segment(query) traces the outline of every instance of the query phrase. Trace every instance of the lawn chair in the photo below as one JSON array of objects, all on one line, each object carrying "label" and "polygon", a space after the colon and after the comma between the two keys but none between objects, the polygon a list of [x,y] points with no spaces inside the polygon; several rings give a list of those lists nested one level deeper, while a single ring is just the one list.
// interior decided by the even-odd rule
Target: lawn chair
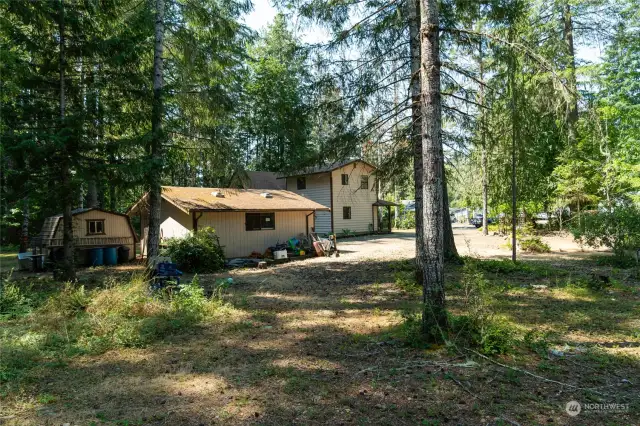
[{"label": "lawn chair", "polygon": [[152,290],[159,290],[167,287],[167,281],[175,281],[178,286],[180,283],[180,276],[184,275],[179,269],[178,271],[177,266],[175,263],[165,262],[159,262],[156,266],[152,273],[153,280],[151,284]]}]

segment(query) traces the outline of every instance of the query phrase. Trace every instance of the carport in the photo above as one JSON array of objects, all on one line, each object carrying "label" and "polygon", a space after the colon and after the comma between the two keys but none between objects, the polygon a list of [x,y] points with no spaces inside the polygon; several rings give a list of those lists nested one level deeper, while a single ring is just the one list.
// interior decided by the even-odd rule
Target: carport
[{"label": "carport", "polygon": [[387,207],[387,225],[385,229],[383,222],[379,213],[379,210],[375,212],[379,214],[373,216],[378,218],[378,228],[377,228],[379,232],[385,231],[390,233],[392,232],[391,217],[391,207],[399,206],[399,204],[392,202],[383,200],[379,200],[372,204],[372,209],[378,209],[381,207]]}]

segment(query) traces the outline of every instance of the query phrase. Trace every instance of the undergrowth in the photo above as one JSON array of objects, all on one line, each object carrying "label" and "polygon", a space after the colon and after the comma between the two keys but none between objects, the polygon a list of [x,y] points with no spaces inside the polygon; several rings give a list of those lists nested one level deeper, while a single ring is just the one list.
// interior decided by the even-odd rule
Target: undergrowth
[{"label": "undergrowth", "polygon": [[196,276],[192,282],[180,285],[178,292],[150,293],[147,280],[142,276],[135,276],[126,282],[109,282],[102,288],[87,291],[84,286],[66,284],[43,299],[32,293],[29,285],[21,287],[12,282],[6,283],[0,296],[0,323],[2,327],[0,334],[0,383],[8,386],[29,378],[29,374],[38,367],[61,364],[70,357],[81,354],[99,354],[111,349],[127,347],[141,347],[168,335],[193,326],[219,311],[224,306],[221,297],[207,299]]}]

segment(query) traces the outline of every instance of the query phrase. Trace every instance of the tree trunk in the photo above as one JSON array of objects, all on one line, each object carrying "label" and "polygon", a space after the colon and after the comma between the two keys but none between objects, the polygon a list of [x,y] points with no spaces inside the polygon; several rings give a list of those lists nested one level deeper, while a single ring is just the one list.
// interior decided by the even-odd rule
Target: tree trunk
[{"label": "tree trunk", "polygon": [[578,107],[577,85],[575,59],[575,53],[573,35],[573,27],[571,6],[567,0],[565,0],[562,11],[563,33],[564,42],[566,46],[567,60],[567,87],[569,91],[569,104],[567,108],[566,118],[568,133],[568,141],[571,146],[575,144],[577,137]]},{"label": "tree trunk", "polygon": [[479,46],[479,78],[481,82],[479,89],[480,121],[480,131],[482,154],[481,160],[482,178],[482,191],[483,231],[484,236],[488,236],[488,156],[485,131],[486,130],[485,123],[484,96],[484,71],[482,41],[481,39]]},{"label": "tree trunk", "polygon": [[423,331],[431,337],[438,338],[443,330],[447,328],[447,316],[445,308],[443,233],[443,168],[441,134],[441,106],[439,44],[439,25],[438,4],[436,0],[421,0],[421,95],[422,123],[423,207],[423,238],[424,256],[417,259],[422,263],[423,279]]},{"label": "tree trunk", "polygon": [[163,132],[162,126],[163,106],[163,57],[164,19],[164,0],[156,0],[155,38],[154,61],[153,97],[152,118],[152,134],[150,150],[151,165],[149,175],[149,220],[148,247],[147,251],[149,259],[159,254],[161,193],[162,152]]},{"label": "tree trunk", "polygon": [[448,261],[458,260],[459,256],[455,243],[449,209],[448,190],[447,186],[446,173],[443,160],[442,180],[443,184],[443,239],[444,259]]},{"label": "tree trunk", "polygon": [[419,15],[420,5],[419,0],[409,0],[408,7],[410,41],[411,73],[410,88],[412,104],[412,117],[411,140],[414,151],[414,162],[415,214],[416,238],[416,280],[418,284],[422,286],[423,278],[422,263],[419,259],[424,258],[423,228],[422,213],[423,215],[422,202],[423,191],[422,178],[423,173],[422,166],[422,135],[420,98],[421,93],[420,50],[420,22]]},{"label": "tree trunk", "polygon": [[96,181],[95,179],[91,179],[88,181],[87,196],[87,206],[90,208],[95,208],[99,207],[98,196],[98,191]]},{"label": "tree trunk", "polygon": [[[511,137],[512,141],[511,148],[511,186],[512,198],[511,202],[512,206],[512,233],[511,237],[512,251],[512,261],[516,263],[517,257],[516,252],[517,246],[516,236],[517,218],[517,198],[516,175],[516,144],[518,129],[517,101],[516,96],[516,60],[513,52],[511,52],[509,75],[509,81],[511,100],[510,98],[512,128]],[[513,39],[513,31],[511,31],[510,38],[511,42]]]},{"label": "tree trunk", "polygon": [[21,228],[21,233],[19,253],[24,253],[28,251],[29,231],[30,210],[30,206],[29,197],[25,196],[23,199],[23,218]]},{"label": "tree trunk", "polygon": [[[60,278],[67,281],[74,281],[76,277],[75,274],[73,228],[73,223],[72,208],[74,201],[70,162],[69,141],[66,139],[62,153],[62,160],[60,165],[63,208],[63,259]],[[60,120],[62,132],[64,133],[65,125],[66,106],[65,87],[65,33],[64,4],[62,0],[59,2],[59,53],[60,115]]]}]

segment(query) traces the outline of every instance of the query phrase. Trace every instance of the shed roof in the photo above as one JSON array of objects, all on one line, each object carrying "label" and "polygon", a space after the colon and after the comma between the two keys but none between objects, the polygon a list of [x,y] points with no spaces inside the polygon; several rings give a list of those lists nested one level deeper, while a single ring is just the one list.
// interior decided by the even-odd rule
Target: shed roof
[{"label": "shed roof", "polygon": [[399,206],[400,204],[384,200],[377,200],[374,204],[373,202],[373,206]]},{"label": "shed roof", "polygon": [[316,166],[303,169],[287,174],[283,174],[278,177],[280,179],[290,177],[303,176],[322,173],[327,173],[345,166],[357,162],[361,162],[370,167],[377,169],[374,165],[360,159],[350,159],[331,163],[319,166]]},{"label": "shed roof", "polygon": [[[186,213],[197,211],[330,211],[328,207],[289,191],[281,190],[218,188],[188,187],[162,186],[162,198]],[[131,212],[147,195],[128,210]],[[216,191],[223,196],[215,196]],[[262,196],[266,193],[270,194],[269,197]]]}]

